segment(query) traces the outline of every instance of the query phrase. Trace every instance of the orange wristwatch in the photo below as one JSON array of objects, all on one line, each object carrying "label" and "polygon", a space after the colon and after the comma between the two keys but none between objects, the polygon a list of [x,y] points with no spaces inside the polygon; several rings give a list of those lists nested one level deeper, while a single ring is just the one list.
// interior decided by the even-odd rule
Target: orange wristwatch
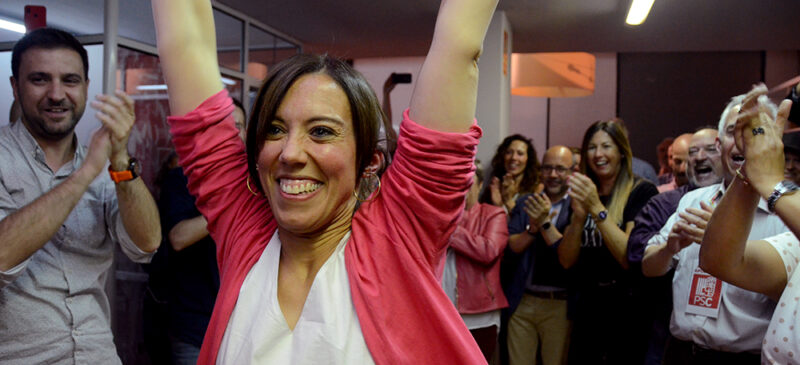
[{"label": "orange wristwatch", "polygon": [[108,169],[111,179],[116,183],[125,181],[129,181],[137,178],[140,174],[140,166],[137,159],[133,158],[130,158],[129,161],[128,169],[121,171],[116,171],[112,170],[112,166],[109,165]]}]

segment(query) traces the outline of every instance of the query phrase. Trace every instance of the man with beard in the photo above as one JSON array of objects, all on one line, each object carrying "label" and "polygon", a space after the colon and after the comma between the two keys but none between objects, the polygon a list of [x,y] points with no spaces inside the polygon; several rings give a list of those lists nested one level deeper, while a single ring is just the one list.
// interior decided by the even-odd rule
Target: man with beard
[{"label": "man with beard", "polygon": [[531,194],[519,198],[509,218],[509,243],[505,262],[515,266],[512,282],[505,288],[509,305],[506,313],[510,315],[507,340],[510,364],[536,364],[537,352],[541,349],[541,359],[545,365],[563,364],[566,358],[570,325],[567,316],[567,274],[559,262],[556,249],[561,240],[563,231],[569,222],[570,210],[570,198],[566,195],[567,189],[566,180],[572,172],[573,157],[569,147],[555,146],[547,150],[543,158],[541,170],[544,183],[544,192],[537,194]]},{"label": "man with beard", "polygon": [[670,182],[657,186],[660,193],[673,190],[685,185],[689,182],[686,174],[686,170],[688,159],[688,155],[689,143],[692,137],[692,133],[685,133],[676,138],[670,148],[670,158],[668,162],[672,173],[673,178]]},{"label": "man with beard", "polygon": [[[631,270],[636,273],[641,273],[641,262],[648,241],[666,224],[669,217],[674,214],[682,197],[688,192],[697,188],[717,184],[721,179],[721,159],[715,143],[717,135],[717,129],[703,128],[692,134],[681,135],[673,144],[673,150],[676,143],[685,136],[689,137],[685,143],[688,162],[681,164],[672,164],[676,182],[684,176],[688,182],[675,189],[657,195],[651,198],[635,219],[635,225],[629,237],[627,254]],[[643,307],[650,308],[647,318],[640,319],[651,324],[649,346],[644,364],[661,364],[664,352],[664,347],[669,336],[668,324],[672,309],[672,270],[663,276],[647,279],[641,282],[639,294]]]},{"label": "man with beard", "polygon": [[[642,272],[647,276],[662,276],[674,267],[672,313],[669,327],[672,337],[668,340],[663,364],[759,364],[761,343],[776,304],[766,296],[726,284],[699,269],[699,244],[714,205],[718,202],[727,187],[737,176],[736,171],[744,164],[744,156],[735,145],[733,134],[737,117],[744,95],[732,98],[721,115],[715,146],[720,153],[723,182],[687,192],[681,199],[676,210],[661,230],[649,240],[642,263]],[[755,213],[753,228],[748,239],[753,240],[773,236],[788,230],[778,216],[769,214],[765,201],[761,201]],[[713,152],[707,139],[694,145],[697,149],[692,149],[695,167],[689,171],[696,181],[712,181],[713,165],[704,165],[700,153]]]},{"label": "man with beard", "polygon": [[[120,363],[111,334],[109,304],[104,289],[107,273],[112,261],[116,241],[133,261],[147,262],[160,242],[160,229],[155,202],[141,179],[137,178],[136,161],[128,155],[127,142],[135,118],[132,99],[120,91],[113,96],[100,94],[92,104],[103,126],[92,135],[88,148],[79,145],[74,130],[85,109],[88,81],[87,52],[76,39],[64,31],[42,28],[25,35],[13,48],[11,86],[22,111],[21,122],[0,129],[0,363],[9,364],[76,363],[107,364]],[[108,161],[112,181],[104,171]]]}]

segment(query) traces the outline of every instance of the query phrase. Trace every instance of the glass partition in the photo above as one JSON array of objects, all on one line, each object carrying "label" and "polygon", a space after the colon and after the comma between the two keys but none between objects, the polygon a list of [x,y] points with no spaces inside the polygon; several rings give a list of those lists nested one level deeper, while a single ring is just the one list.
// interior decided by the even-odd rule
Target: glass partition
[{"label": "glass partition", "polygon": [[263,80],[271,67],[279,62],[292,56],[300,52],[300,47],[268,32],[256,26],[250,25],[249,30],[247,74],[252,77],[259,80]]},{"label": "glass partition", "polygon": [[233,70],[242,71],[242,61],[244,29],[244,25],[243,21],[215,8],[213,12],[216,31],[218,57],[220,66]]}]

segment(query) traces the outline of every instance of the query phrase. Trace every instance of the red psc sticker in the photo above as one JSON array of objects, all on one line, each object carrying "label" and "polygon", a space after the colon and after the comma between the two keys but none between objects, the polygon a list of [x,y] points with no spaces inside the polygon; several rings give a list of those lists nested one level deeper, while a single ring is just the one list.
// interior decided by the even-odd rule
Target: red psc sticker
[{"label": "red psc sticker", "polygon": [[693,313],[716,318],[719,308],[723,284],[721,281],[698,268],[697,267],[692,279],[687,306],[687,312]]}]

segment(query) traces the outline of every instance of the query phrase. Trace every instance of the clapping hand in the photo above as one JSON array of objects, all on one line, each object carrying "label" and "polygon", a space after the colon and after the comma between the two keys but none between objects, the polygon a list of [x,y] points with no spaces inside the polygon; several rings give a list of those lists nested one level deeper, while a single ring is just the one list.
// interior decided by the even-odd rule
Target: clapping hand
[{"label": "clapping hand", "polygon": [[490,191],[490,196],[492,204],[496,206],[503,206],[503,200],[501,190],[501,186],[500,179],[496,177],[492,177],[489,187]]},{"label": "clapping hand", "polygon": [[121,90],[117,90],[114,95],[105,95],[101,94],[96,96],[96,100],[91,102],[91,106],[97,110],[96,117],[100,120],[103,125],[103,129],[107,130],[111,145],[110,159],[112,164],[124,167],[127,167],[129,158],[127,147],[127,143],[135,120],[134,105],[134,100]]},{"label": "clapping hand", "polygon": [[742,171],[750,183],[757,186],[764,185],[771,190],[775,183],[783,179],[785,161],[783,152],[782,135],[791,107],[791,101],[785,100],[781,103],[775,119],[766,104],[767,100],[767,89],[763,84],[759,84],[748,93],[743,102],[736,124],[734,134],[736,146],[745,155],[745,164]]},{"label": "clapping hand", "polygon": [[523,209],[528,214],[530,227],[538,228],[551,218],[550,211],[551,207],[551,203],[548,196],[544,194],[532,194],[525,201]]},{"label": "clapping hand", "polygon": [[674,224],[672,229],[669,234],[667,244],[670,252],[677,253],[686,247],[693,243],[701,243],[709,220],[714,209],[704,202],[701,202],[701,209],[689,208],[679,214],[680,219]]},{"label": "clapping hand", "polygon": [[[591,212],[593,207],[602,206],[596,186],[592,180],[585,175],[575,171],[566,182],[569,188],[568,194],[573,200],[573,209],[584,213],[584,215]],[[576,207],[576,202],[580,207]]]}]

